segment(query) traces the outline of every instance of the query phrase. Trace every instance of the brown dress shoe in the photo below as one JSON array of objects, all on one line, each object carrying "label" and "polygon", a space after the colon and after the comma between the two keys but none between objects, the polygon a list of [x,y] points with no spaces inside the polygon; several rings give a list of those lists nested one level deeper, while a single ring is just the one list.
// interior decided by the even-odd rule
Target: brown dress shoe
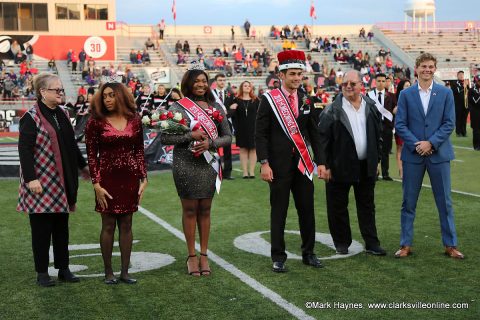
[{"label": "brown dress shoe", "polygon": [[411,247],[409,246],[403,246],[395,253],[395,257],[397,258],[401,258],[409,256],[411,253]]},{"label": "brown dress shoe", "polygon": [[445,254],[451,257],[451,258],[460,259],[464,259],[464,255],[454,247],[446,246],[445,249]]}]

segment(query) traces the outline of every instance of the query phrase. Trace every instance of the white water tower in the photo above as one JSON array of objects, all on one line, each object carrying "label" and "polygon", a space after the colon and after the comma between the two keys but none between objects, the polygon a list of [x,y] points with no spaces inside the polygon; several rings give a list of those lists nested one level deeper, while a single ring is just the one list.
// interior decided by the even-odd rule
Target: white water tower
[{"label": "white water tower", "polygon": [[[405,20],[404,31],[407,31],[407,21],[410,16],[413,20],[412,29],[413,33],[417,27],[419,33],[422,32],[422,24],[424,24],[424,28],[423,32],[428,32],[428,17],[432,17],[433,25],[433,30],[435,33],[435,0],[405,0],[405,7],[404,11],[405,15]],[[418,24],[416,23],[418,19]]]}]

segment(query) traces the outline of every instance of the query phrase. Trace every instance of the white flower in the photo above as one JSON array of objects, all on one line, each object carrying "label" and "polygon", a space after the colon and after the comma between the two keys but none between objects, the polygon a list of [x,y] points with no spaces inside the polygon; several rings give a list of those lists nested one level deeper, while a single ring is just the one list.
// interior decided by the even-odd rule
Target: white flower
[{"label": "white flower", "polygon": [[177,112],[175,112],[174,115],[173,119],[177,121],[179,121],[183,118],[181,113]]},{"label": "white flower", "polygon": [[146,125],[150,124],[150,120],[151,121],[149,117],[147,116],[143,116],[141,122],[145,125]]},{"label": "white flower", "polygon": [[151,117],[152,121],[156,121],[159,120],[160,115],[157,113],[153,113]]},{"label": "white flower", "polygon": [[164,129],[168,129],[169,125],[170,124],[166,121],[161,121],[160,124],[161,124],[161,128]]}]

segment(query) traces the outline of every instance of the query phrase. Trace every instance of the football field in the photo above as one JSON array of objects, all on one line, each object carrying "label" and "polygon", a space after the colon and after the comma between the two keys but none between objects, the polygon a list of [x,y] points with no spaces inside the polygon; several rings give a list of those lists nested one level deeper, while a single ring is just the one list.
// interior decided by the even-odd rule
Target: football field
[{"label": "football field", "polygon": [[[242,180],[240,171],[235,171],[235,180],[222,182],[222,192],[214,197],[209,253],[212,276],[195,278],[187,275],[185,261],[187,253],[181,226],[181,208],[170,171],[150,173],[148,186],[139,212],[135,214],[133,226],[134,240],[131,272],[139,284],[131,286],[121,283],[112,287],[103,284],[103,264],[98,243],[101,224],[99,214],[94,212],[94,195],[90,182],[82,181],[79,192],[78,211],[70,215],[70,265],[82,277],[80,284],[57,283],[56,287],[42,288],[36,285],[28,217],[15,211],[19,179],[0,180],[0,204],[2,215],[0,222],[0,319],[410,319],[480,319],[480,255],[477,250],[480,242],[480,152],[472,151],[470,138],[452,138],[457,159],[452,162],[452,194],[460,249],[467,257],[462,261],[447,258],[443,253],[438,215],[427,177],[419,199],[415,225],[414,254],[407,259],[395,259],[393,254],[398,249],[400,228],[401,183],[379,181],[376,187],[376,205],[377,227],[381,243],[388,253],[386,257],[367,256],[363,251],[339,258],[330,244],[326,214],[324,182],[315,178],[315,198],[317,239],[316,252],[323,260],[325,268],[315,269],[302,265],[297,214],[291,198],[286,230],[286,240],[289,257],[287,261],[288,272],[284,274],[272,273],[269,255],[269,192],[267,184],[258,179]],[[353,236],[359,250],[364,246],[358,227],[352,190],[350,201],[350,217]],[[393,154],[391,160],[391,176],[396,177],[397,169]],[[114,269],[120,270],[120,257],[113,256]]]}]

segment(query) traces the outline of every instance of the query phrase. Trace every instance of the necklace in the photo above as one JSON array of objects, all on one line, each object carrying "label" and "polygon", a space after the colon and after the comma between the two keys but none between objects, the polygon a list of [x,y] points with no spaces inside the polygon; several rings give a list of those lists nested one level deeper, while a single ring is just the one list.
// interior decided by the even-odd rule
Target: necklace
[{"label": "necklace", "polygon": [[242,99],[245,109],[245,116],[247,119],[248,115],[248,108],[251,100],[244,100]]}]

